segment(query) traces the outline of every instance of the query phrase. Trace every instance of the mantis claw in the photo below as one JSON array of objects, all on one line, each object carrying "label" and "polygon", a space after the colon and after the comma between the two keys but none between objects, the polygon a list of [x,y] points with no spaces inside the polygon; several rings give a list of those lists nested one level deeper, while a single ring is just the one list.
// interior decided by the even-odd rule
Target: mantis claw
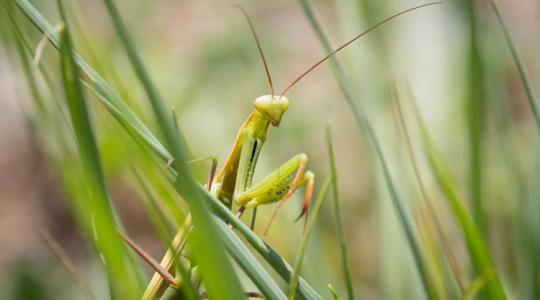
[{"label": "mantis claw", "polygon": [[314,176],[312,176],[308,181],[305,194],[304,201],[301,213],[300,214],[295,220],[295,222],[297,221],[305,215],[304,225],[303,228],[303,233],[306,230],[309,213],[309,209],[313,192],[314,186]]}]

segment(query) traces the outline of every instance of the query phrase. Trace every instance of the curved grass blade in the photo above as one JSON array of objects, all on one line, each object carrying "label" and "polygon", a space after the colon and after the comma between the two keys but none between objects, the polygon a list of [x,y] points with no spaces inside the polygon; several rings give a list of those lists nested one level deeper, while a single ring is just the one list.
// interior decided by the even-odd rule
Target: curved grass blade
[{"label": "curved grass blade", "polygon": [[[61,55],[61,70],[64,89],[77,144],[85,185],[88,191],[88,195],[84,195],[79,204],[85,218],[84,222],[87,226],[91,224],[94,231],[95,243],[98,250],[104,261],[113,295],[124,299],[134,299],[140,292],[140,288],[135,284],[136,280],[132,280],[134,271],[127,263],[129,259],[124,246],[116,235],[117,224],[113,208],[105,185],[105,181],[97,148],[87,109],[84,95],[79,80],[79,69],[74,60],[69,30],[66,26],[61,35],[60,49]],[[65,21],[62,5],[60,5],[61,15]]]},{"label": "curved grass blade", "polygon": [[328,155],[329,155],[332,182],[333,204],[336,227],[336,231],[339,241],[339,245],[340,249],[342,266],[346,283],[348,299],[351,300],[355,299],[352,278],[348,256],[347,243],[344,235],[342,218],[341,213],[340,201],[338,185],[337,171],[335,158],[330,127],[326,127],[326,139]]},{"label": "curved grass blade", "polygon": [[503,17],[501,13],[496,0],[491,0],[491,4],[496,14],[497,18],[503,32],[504,37],[507,43],[513,59],[515,63],[519,73],[530,103],[532,110],[538,129],[540,130],[540,105],[538,99],[532,89],[528,74],[520,56],[517,51],[507,27]]},{"label": "curved grass blade", "polygon": [[46,243],[50,250],[62,265],[66,271],[71,277],[75,282],[86,299],[91,300],[97,299],[89,287],[89,286],[79,270],[77,268],[75,264],[64,250],[58,241],[46,230],[42,230],[41,235]]},{"label": "curved grass blade", "polygon": [[[379,141],[373,129],[369,120],[360,106],[350,87],[344,71],[335,57],[330,57],[329,60],[338,84],[353,114],[358,127],[363,132],[380,164],[383,174],[392,202],[398,213],[398,216],[406,235],[407,240],[411,248],[412,252],[420,278],[426,293],[430,298],[435,299],[439,298],[431,281],[428,275],[425,260],[422,253],[414,222],[411,218],[409,213],[395,185]],[[318,21],[308,0],[300,0],[303,9],[316,34],[326,52],[331,52],[332,48]]]}]

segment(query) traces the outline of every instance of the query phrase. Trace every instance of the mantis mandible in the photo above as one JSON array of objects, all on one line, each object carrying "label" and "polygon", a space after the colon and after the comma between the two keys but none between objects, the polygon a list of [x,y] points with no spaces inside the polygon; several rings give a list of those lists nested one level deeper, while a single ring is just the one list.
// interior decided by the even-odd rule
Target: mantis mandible
[{"label": "mantis mandible", "polygon": [[[278,202],[265,231],[267,231],[278,210],[294,193],[297,189],[305,185],[306,189],[302,209],[298,219],[305,215],[306,220],[314,187],[315,175],[307,169],[308,156],[302,153],[296,155],[259,181],[252,185],[253,177],[261,149],[266,140],[269,128],[279,126],[285,113],[289,107],[290,102],[286,95],[298,82],[329,58],[361,37],[396,17],[420,8],[439,3],[440,2],[419,5],[395,14],[377,23],[354,37],[322,58],[297,77],[279,93],[275,93],[273,83],[264,54],[252,22],[247,13],[242,7],[238,7],[246,18],[257,46],[266,74],[271,94],[258,97],[254,102],[254,109],[240,127],[231,151],[222,168],[216,173],[217,160],[214,158],[207,186],[208,190],[218,199],[230,207],[234,203],[240,207],[236,215],[240,217],[247,208],[256,208],[261,205]],[[142,299],[154,299],[159,297],[166,285],[177,287],[179,283],[173,276],[175,255],[184,249],[186,242],[186,238],[191,230],[191,218],[188,214],[183,226],[175,236],[168,251],[159,264],[126,237],[122,235],[133,249],[156,271],[144,294]]]}]

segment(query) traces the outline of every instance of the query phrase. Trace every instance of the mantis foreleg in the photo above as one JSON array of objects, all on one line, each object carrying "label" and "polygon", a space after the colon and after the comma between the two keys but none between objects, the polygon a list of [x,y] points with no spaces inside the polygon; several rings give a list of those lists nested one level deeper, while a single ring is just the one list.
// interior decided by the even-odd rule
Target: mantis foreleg
[{"label": "mantis foreleg", "polygon": [[[306,155],[302,153],[295,156],[272,172],[261,180],[244,191],[235,194],[234,202],[239,205],[246,208],[255,208],[257,206],[279,201],[278,208],[301,186],[307,184],[303,207],[300,217],[307,213],[314,185],[314,174],[310,171],[306,171],[306,167],[308,159]],[[270,224],[275,215],[275,211],[269,223]]]}]

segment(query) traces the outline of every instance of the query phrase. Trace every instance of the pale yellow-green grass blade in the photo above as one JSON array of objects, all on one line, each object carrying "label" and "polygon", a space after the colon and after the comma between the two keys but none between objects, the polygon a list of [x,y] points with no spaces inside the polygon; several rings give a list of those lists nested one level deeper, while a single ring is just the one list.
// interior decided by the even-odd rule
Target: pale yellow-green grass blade
[{"label": "pale yellow-green grass blade", "polygon": [[434,142],[427,126],[424,122],[419,110],[416,106],[414,98],[411,91],[411,100],[414,110],[415,116],[422,138],[424,150],[426,154],[434,176],[441,190],[448,200],[455,216],[460,225],[466,240],[469,253],[477,274],[484,274],[488,272],[493,272],[494,276],[486,284],[490,299],[506,299],[506,295],[496,271],[492,256],[485,239],[460,196],[453,176],[450,167]]},{"label": "pale yellow-green grass blade", "polygon": [[348,255],[347,241],[346,241],[343,228],[343,223],[341,211],[341,207],[339,193],[337,170],[332,139],[332,135],[329,125],[326,129],[326,137],[327,149],[329,157],[332,181],[333,206],[336,225],[336,230],[340,251],[341,257],[340,257],[345,280],[347,289],[347,295],[349,300],[355,299],[353,282]]}]

